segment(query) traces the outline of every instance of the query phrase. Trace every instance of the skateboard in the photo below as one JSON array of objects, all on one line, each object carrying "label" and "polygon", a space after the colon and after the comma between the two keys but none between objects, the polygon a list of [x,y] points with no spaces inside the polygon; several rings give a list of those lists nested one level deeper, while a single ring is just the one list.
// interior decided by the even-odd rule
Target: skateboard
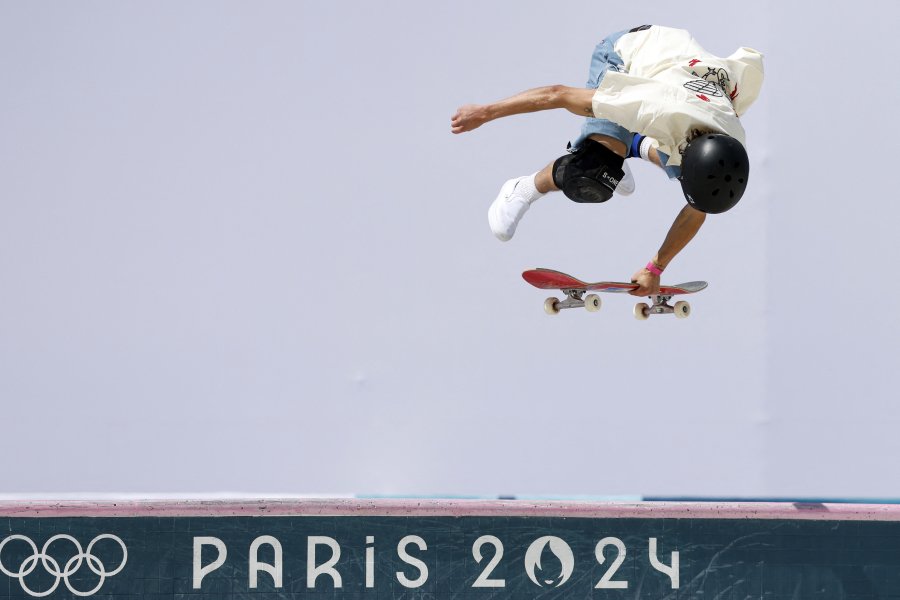
[{"label": "skateboard", "polygon": [[[638,288],[638,284],[618,282],[585,282],[569,275],[552,269],[537,268],[522,273],[523,278],[530,284],[540,289],[550,289],[559,290],[566,294],[566,298],[562,300],[552,297],[545,299],[544,309],[547,314],[556,315],[563,309],[583,307],[590,312],[600,311],[602,303],[598,294],[588,293],[593,291],[622,294],[630,292]],[[652,305],[642,302],[635,305],[633,313],[637,320],[647,320],[651,314],[673,314],[678,318],[687,318],[691,313],[690,303],[683,301],[678,301],[673,305],[668,304],[673,296],[699,292],[707,287],[708,283],[704,281],[694,281],[670,286],[661,286],[659,293],[651,296]]]}]

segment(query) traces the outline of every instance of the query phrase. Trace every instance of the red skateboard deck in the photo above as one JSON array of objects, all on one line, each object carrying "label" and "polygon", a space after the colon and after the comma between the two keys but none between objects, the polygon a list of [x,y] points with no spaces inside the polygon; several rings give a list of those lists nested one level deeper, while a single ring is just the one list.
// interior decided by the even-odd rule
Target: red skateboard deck
[{"label": "red skateboard deck", "polygon": [[[597,291],[615,293],[628,293],[638,288],[637,284],[631,283],[603,281],[599,282],[585,282],[569,275],[552,269],[538,268],[522,272],[523,279],[535,287],[542,289]],[[705,289],[708,284],[702,281],[696,281],[668,286],[661,286],[659,294],[669,296],[694,293]]]},{"label": "red skateboard deck", "polygon": [[[522,276],[528,283],[540,289],[550,289],[563,291],[568,298],[561,300],[551,297],[544,302],[544,309],[549,314],[558,314],[561,309],[582,307],[591,312],[599,311],[601,306],[600,298],[595,294],[584,294],[595,291],[622,294],[636,290],[639,286],[633,283],[601,281],[597,282],[586,282],[561,272],[550,269],[539,268],[523,272]],[[672,296],[695,293],[705,289],[709,284],[704,281],[695,281],[674,285],[662,286],[657,294],[650,296],[654,304],[639,303],[634,308],[634,316],[640,320],[645,320],[652,314],[674,314],[681,319],[690,315],[690,305],[684,301],[676,302],[674,306],[669,305],[668,301]]]}]

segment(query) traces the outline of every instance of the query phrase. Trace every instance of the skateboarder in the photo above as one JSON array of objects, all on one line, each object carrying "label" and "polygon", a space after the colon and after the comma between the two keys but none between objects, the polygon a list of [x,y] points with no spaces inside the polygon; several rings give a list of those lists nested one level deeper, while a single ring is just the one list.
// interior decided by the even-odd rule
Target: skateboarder
[{"label": "skateboarder", "polygon": [[631,279],[641,287],[630,293],[643,296],[659,292],[660,275],[673,258],[691,241],[708,215],[727,211],[739,201],[748,182],[749,162],[744,146],[745,136],[739,118],[758,96],[763,78],[762,54],[750,48],[741,48],[727,58],[716,57],[702,48],[686,30],[648,25],[610,35],[595,47],[586,89],[557,85],[531,89],[492,104],[461,106],[451,120],[453,134],[468,132],[494,119],[524,113],[561,108],[587,118],[578,137],[569,144],[568,153],[536,173],[508,180],[489,209],[489,224],[495,236],[507,242],[530,205],[550,191],[560,190],[574,202],[606,202],[613,194],[628,195],[634,191],[634,181],[624,159],[645,159],[664,169],[670,178],[679,180],[688,204],[680,211],[655,257]]}]

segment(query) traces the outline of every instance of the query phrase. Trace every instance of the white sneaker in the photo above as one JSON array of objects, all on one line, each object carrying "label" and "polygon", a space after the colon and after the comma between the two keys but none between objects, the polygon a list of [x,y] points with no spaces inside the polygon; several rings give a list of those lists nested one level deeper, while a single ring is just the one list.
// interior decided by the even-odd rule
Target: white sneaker
[{"label": "white sneaker", "polygon": [[533,176],[523,176],[506,181],[503,185],[499,194],[490,207],[488,212],[489,224],[494,235],[502,241],[509,241],[514,235],[517,225],[534,200],[543,195],[534,190],[533,182],[525,181],[533,178]]},{"label": "white sneaker", "polygon": [[636,185],[631,171],[626,160],[623,164],[622,168],[624,172],[624,176],[614,191],[622,196],[628,196],[634,193]]}]

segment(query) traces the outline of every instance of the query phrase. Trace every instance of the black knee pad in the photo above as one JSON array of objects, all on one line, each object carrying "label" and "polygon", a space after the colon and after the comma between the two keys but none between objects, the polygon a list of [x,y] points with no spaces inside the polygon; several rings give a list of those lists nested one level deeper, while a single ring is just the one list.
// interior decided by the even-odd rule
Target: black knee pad
[{"label": "black knee pad", "polygon": [[554,184],[571,200],[582,203],[600,203],[609,200],[624,175],[623,164],[625,159],[598,142],[587,138],[576,151],[561,157],[554,162],[552,172]]}]

